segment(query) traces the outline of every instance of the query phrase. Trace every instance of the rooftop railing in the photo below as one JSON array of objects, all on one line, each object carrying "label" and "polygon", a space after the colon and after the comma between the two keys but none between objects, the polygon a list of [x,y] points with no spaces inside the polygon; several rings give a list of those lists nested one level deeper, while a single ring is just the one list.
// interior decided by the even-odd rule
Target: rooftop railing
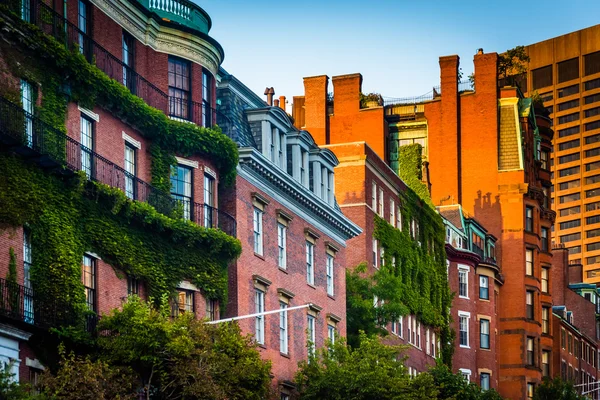
[{"label": "rooftop railing", "polygon": [[198,6],[191,1],[183,0],[137,0],[145,7],[151,11],[155,12],[161,17],[199,30],[204,33],[208,33],[210,26],[208,15]]},{"label": "rooftop railing", "polygon": [[[132,174],[55,128],[45,123],[38,118],[24,111],[20,106],[0,97],[0,141],[14,148],[19,152],[39,156],[38,163],[46,167],[57,167],[61,166],[72,171],[84,171],[89,179],[122,190],[130,199],[149,203],[164,215],[177,216],[180,209],[186,207],[185,203],[182,208],[181,203],[170,195],[156,188]],[[182,215],[198,225],[210,228],[217,228],[232,236],[236,237],[236,221],[232,216],[210,205],[197,203],[191,201],[187,207],[191,211]]]}]

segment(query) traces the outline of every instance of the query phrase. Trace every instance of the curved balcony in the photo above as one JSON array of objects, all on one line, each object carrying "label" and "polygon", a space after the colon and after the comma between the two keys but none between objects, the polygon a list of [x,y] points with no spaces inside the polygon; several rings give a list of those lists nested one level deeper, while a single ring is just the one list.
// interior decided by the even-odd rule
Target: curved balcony
[{"label": "curved balcony", "polygon": [[208,14],[200,7],[191,1],[185,0],[136,0],[149,10],[155,13],[163,20],[170,22],[175,22],[188,27],[198,30],[203,33],[207,34],[211,28],[212,22]]},{"label": "curved balcony", "polygon": [[[166,215],[172,215],[181,209],[180,203],[169,194],[154,187],[148,183],[127,172],[124,168],[120,167],[30,114],[25,112],[20,106],[0,97],[0,142],[14,149],[15,152],[34,158],[41,167],[70,171],[84,171],[89,179],[122,190],[130,199],[149,203],[158,211]],[[231,236],[236,237],[236,221],[231,215],[206,204],[191,202],[186,207],[192,210],[183,217],[202,227],[219,229]]]}]

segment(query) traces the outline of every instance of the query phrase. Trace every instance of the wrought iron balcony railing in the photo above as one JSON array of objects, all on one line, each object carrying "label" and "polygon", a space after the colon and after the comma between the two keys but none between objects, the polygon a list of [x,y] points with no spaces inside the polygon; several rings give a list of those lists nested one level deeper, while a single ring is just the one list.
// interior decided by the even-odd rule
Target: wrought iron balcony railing
[{"label": "wrought iron balcony railing", "polygon": [[[165,114],[176,119],[192,122],[199,126],[210,127],[215,126],[217,110],[209,105],[192,101],[182,101],[182,99],[170,96],[138,73],[130,66],[101,46],[88,35],[48,6],[40,0],[32,0],[30,8],[25,11],[21,11],[22,19],[37,26],[45,33],[53,37],[70,49],[78,49],[88,61],[100,69],[109,77],[119,82],[125,86],[135,95],[141,98],[149,105],[160,110]],[[179,2],[183,4],[183,0],[148,0],[153,4],[170,9],[177,10]],[[227,119],[226,115],[218,114]]]},{"label": "wrought iron balcony railing", "polygon": [[[89,179],[96,181],[121,190],[131,199],[149,203],[162,213],[166,215],[171,215],[179,209],[180,202],[168,194],[140,179],[63,133],[23,110],[20,106],[0,97],[0,141],[15,148],[19,152],[39,155],[39,164],[48,167],[61,166],[73,171],[84,171]],[[182,216],[201,226],[220,229],[231,236],[236,236],[236,221],[231,215],[206,204],[191,202],[186,207],[191,210]],[[184,210],[187,204],[183,204]]]}]

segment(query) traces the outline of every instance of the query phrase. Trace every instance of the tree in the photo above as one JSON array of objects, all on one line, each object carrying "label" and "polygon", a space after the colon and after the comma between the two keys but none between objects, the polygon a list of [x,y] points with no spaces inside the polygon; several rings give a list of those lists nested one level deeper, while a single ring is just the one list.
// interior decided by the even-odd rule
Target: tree
[{"label": "tree", "polygon": [[391,399],[398,400],[402,399],[411,400],[430,399],[438,393],[429,374],[422,374],[412,380],[408,375],[407,370],[399,356],[403,347],[383,345],[378,338],[369,337],[363,333],[359,336],[359,345],[355,348],[349,348],[342,339],[338,340],[334,344],[320,350],[306,362],[301,362],[296,377],[297,389],[302,400],[316,400],[320,399],[339,400],[362,400],[373,399],[386,400]]},{"label": "tree", "polygon": [[552,379],[545,377],[541,385],[538,386],[534,394],[534,400],[583,400],[588,398],[588,397],[578,394],[572,383],[565,381],[558,377]]},{"label": "tree", "polygon": [[510,78],[521,74],[527,72],[527,67],[526,63],[530,62],[530,58],[525,51],[524,46],[516,46],[515,48],[507,50],[507,51],[499,55],[498,60],[498,75],[502,78]]},{"label": "tree", "polygon": [[472,383],[467,382],[461,374],[453,374],[448,366],[438,362],[435,367],[431,368],[429,372],[433,379],[434,385],[439,391],[437,399],[442,400],[503,400],[495,390],[482,391],[480,387]]},{"label": "tree", "polygon": [[100,335],[98,341],[102,358],[111,364],[130,367],[139,376],[146,394],[146,399],[213,399],[217,400],[260,399],[267,397],[270,389],[270,363],[262,360],[251,337],[242,335],[237,324],[209,325],[195,319],[190,312],[171,319],[167,300],[163,299],[161,309],[156,309],[133,295],[123,306],[122,310],[113,310],[111,314],[101,319],[98,328]]}]

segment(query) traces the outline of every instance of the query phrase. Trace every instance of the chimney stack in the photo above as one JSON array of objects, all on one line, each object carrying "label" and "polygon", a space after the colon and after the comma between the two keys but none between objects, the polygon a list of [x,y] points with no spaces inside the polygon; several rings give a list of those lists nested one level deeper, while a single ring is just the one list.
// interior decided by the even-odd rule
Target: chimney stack
[{"label": "chimney stack", "polygon": [[273,87],[267,87],[265,90],[264,94],[266,95],[267,99],[267,103],[269,106],[273,106],[273,99],[275,92]]},{"label": "chimney stack", "polygon": [[484,54],[483,48],[479,48],[477,51],[478,56],[479,55]]},{"label": "chimney stack", "polygon": [[286,108],[286,96],[279,96],[279,104],[280,108],[282,108],[285,112]]},{"label": "chimney stack", "polygon": [[279,107],[280,105],[280,101],[277,99],[274,100],[274,105],[275,107]]}]

